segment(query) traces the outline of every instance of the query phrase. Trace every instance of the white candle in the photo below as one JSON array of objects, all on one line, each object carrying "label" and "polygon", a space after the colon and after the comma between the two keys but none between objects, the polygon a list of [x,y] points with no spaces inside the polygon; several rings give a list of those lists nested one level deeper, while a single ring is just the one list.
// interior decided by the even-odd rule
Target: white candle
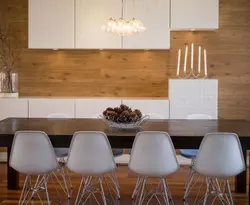
[{"label": "white candle", "polygon": [[186,73],[187,57],[188,53],[188,45],[186,45],[185,53],[184,66],[184,73]]},{"label": "white candle", "polygon": [[177,76],[179,76],[180,72],[180,65],[181,53],[181,49],[179,49],[178,54],[178,58],[177,71]]},{"label": "white candle", "polygon": [[192,42],[191,49],[191,70],[192,72],[194,67],[193,66],[194,52],[194,45]]},{"label": "white candle", "polygon": [[200,73],[201,69],[201,46],[199,46],[198,55],[198,73]]},{"label": "white candle", "polygon": [[204,69],[205,75],[207,78],[207,56],[206,49],[204,49]]}]

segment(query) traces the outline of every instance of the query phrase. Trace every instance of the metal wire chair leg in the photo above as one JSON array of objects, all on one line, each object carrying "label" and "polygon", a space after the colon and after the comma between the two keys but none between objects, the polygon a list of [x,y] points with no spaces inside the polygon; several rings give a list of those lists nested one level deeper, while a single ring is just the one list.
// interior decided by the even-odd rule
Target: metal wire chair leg
[{"label": "metal wire chair leg", "polygon": [[77,205],[78,200],[80,195],[82,186],[84,181],[84,177],[82,177],[79,188],[77,196],[75,201],[75,205]]},{"label": "metal wire chair leg", "polygon": [[107,205],[106,199],[103,187],[102,183],[102,179],[103,178],[99,177],[99,181],[101,189],[101,193],[104,204],[105,205]]},{"label": "metal wire chair leg", "polygon": [[190,180],[191,180],[194,173],[194,171],[190,168],[189,167],[189,171],[188,175],[184,189],[185,192],[188,187],[188,184],[190,184]]},{"label": "metal wire chair leg", "polygon": [[133,200],[138,192],[139,187],[141,183],[141,177],[139,176],[138,175],[135,187],[132,195],[132,198]]},{"label": "metal wire chair leg", "polygon": [[115,172],[112,172],[112,173],[108,175],[113,183],[115,187],[116,193],[119,201],[120,199],[120,188],[117,176]]},{"label": "metal wire chair leg", "polygon": [[115,171],[111,173],[112,178],[114,179],[115,183],[116,184],[118,189],[120,189],[120,188],[117,176],[115,172]]},{"label": "metal wire chair leg", "polygon": [[141,191],[140,196],[140,197],[138,205],[141,205],[143,201],[142,198],[143,200],[144,188],[145,190],[146,180],[147,182],[146,178],[144,178],[142,184],[143,182]]},{"label": "metal wire chair leg", "polygon": [[[87,178],[84,183],[84,176],[82,179],[83,181],[82,180],[83,189],[81,194],[81,185],[79,188],[78,194],[77,198],[79,198],[78,202],[76,199],[75,205],[81,204],[80,203],[88,189],[89,185],[90,184],[91,184],[92,177],[87,177]],[[79,197],[80,195],[80,199]]]},{"label": "metal wire chair leg", "polygon": [[47,181],[45,176],[44,181],[44,185],[46,194],[47,202],[48,200],[48,205],[52,204],[50,202],[48,190],[47,185]]},{"label": "metal wire chair leg", "polygon": [[67,183],[66,176],[64,169],[64,167],[62,167],[61,170],[61,175],[63,179],[65,188],[66,189],[66,193],[69,200],[71,197],[71,193],[70,195]]},{"label": "metal wire chair leg", "polygon": [[210,185],[210,179],[208,178],[206,178],[206,182],[207,186],[206,193],[204,198],[203,205],[206,205],[207,200],[209,193],[210,189],[209,191]]},{"label": "metal wire chair leg", "polygon": [[164,198],[167,205],[170,205],[168,195],[167,187],[165,179],[160,180],[162,181],[162,183],[164,194]]},{"label": "metal wire chair leg", "polygon": [[[70,176],[69,175],[69,169],[65,166],[64,165],[65,171],[65,178],[66,178],[69,185],[71,189],[73,188]],[[68,163],[67,162],[63,157],[62,159],[64,164]]]},{"label": "metal wire chair leg", "polygon": [[[28,193],[25,192],[27,187],[29,176],[28,174],[25,179],[25,180],[21,194],[18,205],[22,205],[27,197]],[[22,201],[23,196],[24,198]]]},{"label": "metal wire chair leg", "polygon": [[228,180],[226,180],[227,187],[228,191],[227,189],[229,196],[229,201],[231,205],[234,205],[232,194],[230,187],[230,185]]}]

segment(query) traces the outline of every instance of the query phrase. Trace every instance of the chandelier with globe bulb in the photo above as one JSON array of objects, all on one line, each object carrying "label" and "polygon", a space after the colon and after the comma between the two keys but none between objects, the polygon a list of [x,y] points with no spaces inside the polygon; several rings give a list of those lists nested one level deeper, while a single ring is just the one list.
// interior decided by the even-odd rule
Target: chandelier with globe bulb
[{"label": "chandelier with globe bulb", "polygon": [[[137,18],[133,18],[130,20],[125,20],[122,18],[119,19],[111,18],[102,26],[102,30],[107,32],[115,34],[119,36],[129,36],[141,33],[145,31],[146,29],[142,22],[138,19]],[[122,0],[122,4],[123,4],[123,0]]]}]

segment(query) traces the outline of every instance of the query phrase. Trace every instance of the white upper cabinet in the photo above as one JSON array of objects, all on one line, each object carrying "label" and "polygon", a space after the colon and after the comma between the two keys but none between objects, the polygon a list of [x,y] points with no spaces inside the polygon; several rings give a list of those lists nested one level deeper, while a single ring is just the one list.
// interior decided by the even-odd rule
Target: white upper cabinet
[{"label": "white upper cabinet", "polygon": [[122,38],[118,36],[102,31],[102,26],[112,17],[116,18],[120,18],[122,14],[122,0],[76,0],[76,48],[81,49],[121,49],[122,43]]},{"label": "white upper cabinet", "polygon": [[219,25],[219,0],[171,0],[171,30],[209,30],[218,29]]},{"label": "white upper cabinet", "polygon": [[29,0],[29,48],[52,49],[65,49],[74,48],[74,20],[75,22],[74,16],[75,0]]},{"label": "white upper cabinet", "polygon": [[169,0],[158,0],[154,1],[140,0],[128,0],[124,1],[123,12],[123,18],[126,20],[130,20],[134,17],[142,21],[142,22],[146,28],[146,31],[137,35],[123,37],[123,48],[128,49],[170,49],[170,31],[169,24],[170,24],[169,20],[170,4]]}]

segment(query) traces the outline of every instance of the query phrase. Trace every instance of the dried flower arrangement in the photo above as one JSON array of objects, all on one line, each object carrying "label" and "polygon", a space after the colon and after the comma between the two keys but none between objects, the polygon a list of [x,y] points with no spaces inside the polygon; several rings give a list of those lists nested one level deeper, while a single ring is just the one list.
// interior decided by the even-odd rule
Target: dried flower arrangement
[{"label": "dried flower arrangement", "polygon": [[13,93],[17,92],[17,82],[18,84],[17,78],[17,74],[12,71],[13,66],[15,62],[15,58],[16,58],[14,51],[11,47],[11,45],[10,24],[7,24],[3,13],[1,14],[0,12],[0,92],[3,93]]}]

